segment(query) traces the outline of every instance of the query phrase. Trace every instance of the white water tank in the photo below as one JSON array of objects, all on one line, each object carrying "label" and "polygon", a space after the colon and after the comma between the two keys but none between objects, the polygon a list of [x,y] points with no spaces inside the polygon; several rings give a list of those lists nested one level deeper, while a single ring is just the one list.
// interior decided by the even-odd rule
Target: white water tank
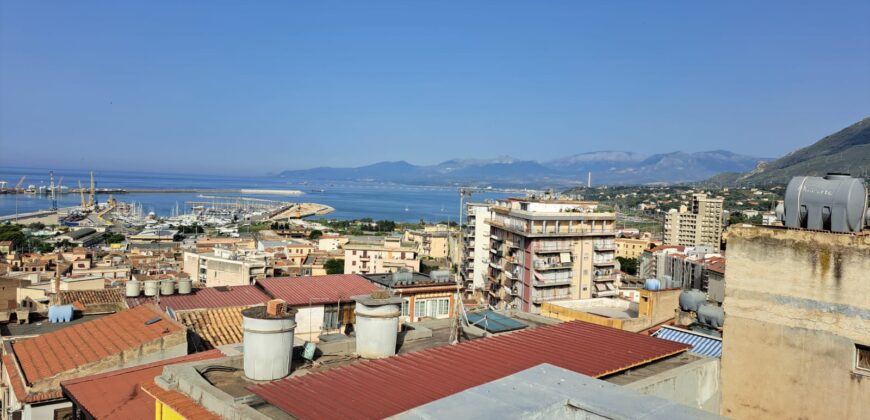
[{"label": "white water tank", "polygon": [[242,310],[244,335],[243,341],[244,355],[244,372],[246,377],[255,380],[274,380],[282,378],[290,374],[294,339],[294,332],[296,325],[295,317],[297,310],[290,308],[285,312],[269,316],[264,305]]},{"label": "white water tank", "polygon": [[126,282],[126,297],[136,297],[140,295],[141,289],[141,282],[134,280],[130,280]]},{"label": "white water tank", "polygon": [[146,280],[144,283],[144,292],[145,296],[156,296],[158,293],[159,285],[159,281],[155,280]]},{"label": "white water tank", "polygon": [[354,327],[356,335],[356,353],[361,357],[371,359],[383,358],[395,355],[400,313],[401,297],[393,296],[384,291],[378,291],[370,294],[352,297],[356,302],[356,323]]},{"label": "white water tank", "polygon": [[188,279],[179,279],[178,282],[178,293],[181,294],[190,294],[192,290],[192,280]]},{"label": "white water tank", "polygon": [[161,283],[161,295],[171,295],[175,293],[175,281],[170,279],[168,280],[163,280]]}]

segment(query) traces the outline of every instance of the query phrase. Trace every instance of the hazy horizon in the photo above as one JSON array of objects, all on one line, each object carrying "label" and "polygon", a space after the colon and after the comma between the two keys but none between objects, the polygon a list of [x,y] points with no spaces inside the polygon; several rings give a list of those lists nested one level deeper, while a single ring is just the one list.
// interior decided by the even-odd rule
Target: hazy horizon
[{"label": "hazy horizon", "polygon": [[870,3],[857,1],[816,4],[734,2],[715,4],[691,2],[626,4],[558,2],[409,3],[405,2],[306,4],[211,2],[204,3],[0,2],[0,166],[241,175],[255,176],[323,166],[356,167],[384,161],[403,161],[426,166],[452,159],[489,159],[507,155],[519,160],[546,161],[579,153],[610,150],[651,154],[719,150],[773,159],[810,144],[870,115],[870,54],[862,54],[870,43]]}]

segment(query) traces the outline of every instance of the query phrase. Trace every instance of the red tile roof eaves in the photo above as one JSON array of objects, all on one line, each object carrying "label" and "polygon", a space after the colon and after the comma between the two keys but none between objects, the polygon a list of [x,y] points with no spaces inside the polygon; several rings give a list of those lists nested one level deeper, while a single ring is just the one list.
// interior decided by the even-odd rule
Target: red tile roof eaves
[{"label": "red tile roof eaves", "polygon": [[[182,325],[172,320],[154,305],[142,305],[142,306],[83,323],[70,326],[54,332],[35,337],[14,342],[12,347],[28,385],[63,372],[73,370],[85,364],[96,362],[110,355],[119,353],[159,338],[166,334],[185,329]],[[163,321],[148,325],[144,322],[159,316]]]},{"label": "red tile roof eaves", "polygon": [[2,359],[7,371],[12,389],[18,401],[24,403],[31,403],[40,402],[63,398],[61,391],[52,391],[37,393],[28,393],[25,387],[23,379],[19,374],[14,358],[10,354],[6,354]]},{"label": "red tile roof eaves", "polygon": [[171,408],[177,413],[183,417],[188,419],[207,420],[213,419],[218,420],[222,418],[207,410],[195,402],[182,392],[166,390],[160,387],[152,381],[141,384],[141,389],[153,397]]},{"label": "red tile roof eaves", "polygon": [[140,386],[147,382],[153,382],[154,378],[162,373],[164,366],[223,357],[223,353],[218,350],[211,350],[124,369],[80,378],[62,382],[62,386],[66,394],[94,418],[105,419],[109,418],[122,419],[137,418],[141,416],[149,418],[153,417],[154,401],[150,395],[140,391]]},{"label": "red tile roof eaves", "polygon": [[273,297],[283,300],[290,305],[298,306],[314,303],[333,303],[341,301],[348,301],[352,296],[368,294],[381,288],[365,278],[355,274],[340,274],[336,275],[313,276],[307,277],[280,277],[258,280],[259,284]]},{"label": "red tile roof eaves", "polygon": [[548,363],[593,377],[600,377],[685,351],[690,346],[580,321],[559,324],[520,331],[508,334],[376,360],[361,362],[324,371],[253,386],[248,389],[265,400],[296,418],[384,418],[543,363]]},{"label": "red tile roof eaves", "polygon": [[[184,310],[218,308],[240,306],[250,306],[263,304],[271,299],[255,285],[246,285],[244,286],[234,286],[225,291],[221,291],[215,288],[209,288],[195,289],[193,293],[186,295],[177,294],[165,296],[161,296],[159,305],[163,309],[170,307],[174,310]],[[141,296],[127,299],[128,306],[133,307],[154,301],[150,298]]]}]

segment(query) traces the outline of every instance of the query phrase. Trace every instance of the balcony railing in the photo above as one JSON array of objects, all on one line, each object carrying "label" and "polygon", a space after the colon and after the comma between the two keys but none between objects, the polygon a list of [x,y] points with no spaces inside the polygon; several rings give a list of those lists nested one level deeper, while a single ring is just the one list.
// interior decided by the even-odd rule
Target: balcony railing
[{"label": "balcony railing", "polygon": [[535,303],[541,303],[550,301],[561,300],[566,300],[571,298],[570,293],[559,293],[561,294],[547,295],[533,295],[531,300]]},{"label": "balcony railing", "polygon": [[550,263],[535,261],[534,264],[534,268],[539,271],[569,269],[573,267],[573,262],[556,262]]},{"label": "balcony railing", "polygon": [[597,251],[614,251],[616,248],[616,244],[612,242],[605,242],[603,243],[594,243],[593,245],[593,249]]},{"label": "balcony railing", "polygon": [[562,280],[538,281],[533,282],[533,286],[540,288],[551,287],[569,285],[571,284],[571,279],[566,279]]}]

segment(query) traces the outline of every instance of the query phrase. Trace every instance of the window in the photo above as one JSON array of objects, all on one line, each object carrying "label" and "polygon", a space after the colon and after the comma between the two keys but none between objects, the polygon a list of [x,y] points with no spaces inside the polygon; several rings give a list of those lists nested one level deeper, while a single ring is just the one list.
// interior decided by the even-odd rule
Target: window
[{"label": "window", "polygon": [[426,315],[427,301],[423,300],[415,300],[414,314],[415,318],[425,317]]},{"label": "window", "polygon": [[855,370],[859,373],[867,375],[870,375],[870,346],[855,344]]}]

